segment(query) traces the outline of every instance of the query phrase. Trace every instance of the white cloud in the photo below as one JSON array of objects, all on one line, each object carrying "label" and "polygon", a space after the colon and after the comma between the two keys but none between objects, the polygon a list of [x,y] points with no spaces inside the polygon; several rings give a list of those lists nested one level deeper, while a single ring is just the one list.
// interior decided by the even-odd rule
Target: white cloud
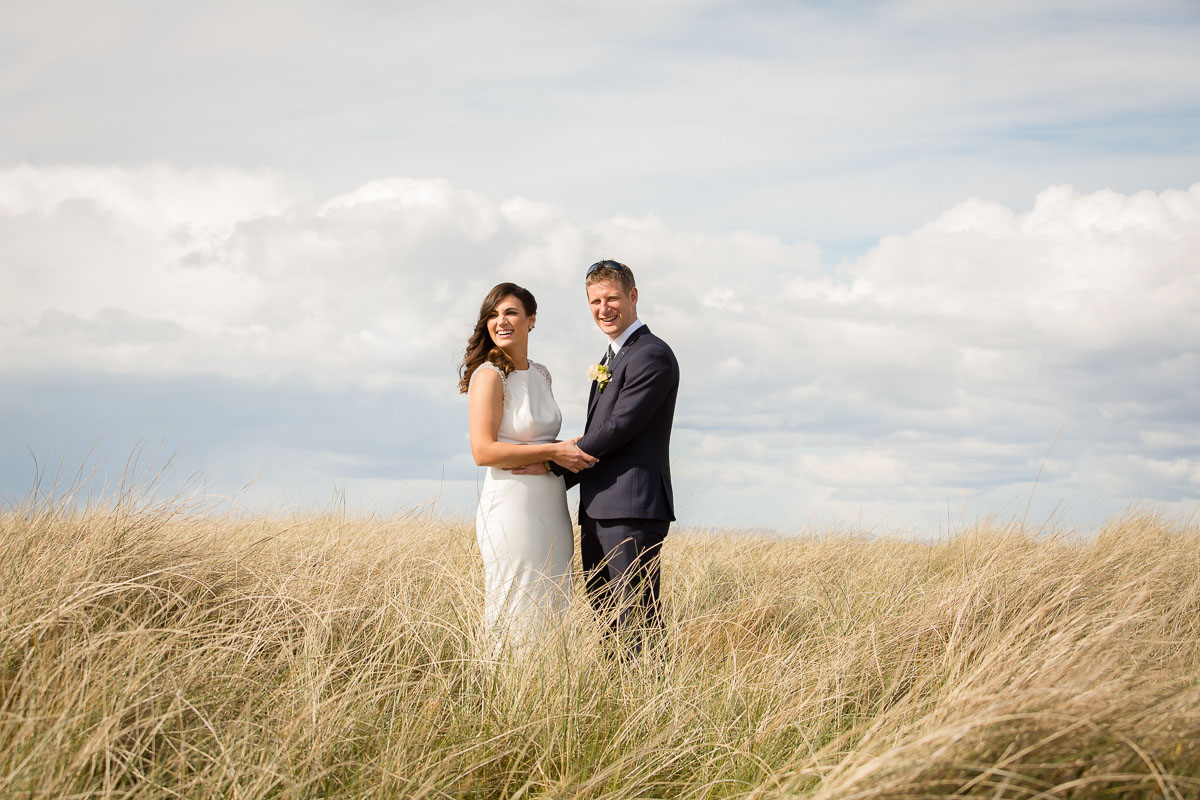
[{"label": "white cloud", "polygon": [[[1200,187],[1125,195],[1050,187],[1024,212],[967,199],[905,236],[887,237],[860,259],[823,266],[818,247],[748,231],[717,235],[681,232],[653,216],[580,223],[551,205],[520,197],[501,200],[442,181],[391,177],[315,203],[301,183],[266,171],[20,167],[0,171],[0,281],[0,372],[14,376],[33,370],[188,379],[209,376],[263,386],[286,377],[307,386],[454,404],[454,368],[483,294],[497,281],[513,278],[535,290],[541,305],[533,356],[551,365],[568,426],[581,426],[585,367],[602,347],[583,304],[582,269],[597,258],[614,256],[638,273],[642,316],[674,345],[684,368],[675,452],[681,501],[693,522],[728,516],[767,522],[827,511],[900,520],[933,513],[959,491],[984,504],[1012,504],[1042,470],[1037,493],[1048,498],[1098,496],[1109,506],[1140,498],[1195,502],[1200,448]],[[461,429],[413,429],[424,449],[453,455],[462,444]]]},{"label": "white cloud", "polygon": [[892,454],[869,450],[842,453],[826,458],[809,453],[801,454],[795,467],[797,474],[806,480],[817,485],[837,488],[850,487],[865,487],[874,488],[903,486],[910,483],[910,476],[902,463]]},{"label": "white cloud", "polygon": [[118,4],[59,2],[8,9],[0,61],[0,158],[48,163],[140,163],[152,157],[179,164],[264,165],[311,180],[327,195],[382,174],[437,175],[501,198],[517,194],[550,202],[580,220],[655,213],[675,227],[709,230],[748,228],[792,238],[855,243],[911,228],[968,194],[983,194],[1015,207],[1051,181],[1093,188],[1162,188],[1200,175],[1193,139],[1200,14],[1191,0],[1126,3],[932,3],[909,0],[879,4],[552,3],[299,5],[266,0],[163,6],[142,1]]}]

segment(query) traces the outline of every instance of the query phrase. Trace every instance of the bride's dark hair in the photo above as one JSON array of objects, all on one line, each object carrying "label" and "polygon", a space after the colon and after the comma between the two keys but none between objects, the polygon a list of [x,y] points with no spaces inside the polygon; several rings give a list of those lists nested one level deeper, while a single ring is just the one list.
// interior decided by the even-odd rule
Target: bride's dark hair
[{"label": "bride's dark hair", "polygon": [[490,362],[500,368],[506,377],[516,367],[500,347],[495,346],[487,329],[487,322],[492,312],[505,297],[513,296],[521,303],[527,316],[536,314],[537,304],[533,295],[526,289],[513,283],[505,282],[493,287],[483,301],[474,330],[468,340],[463,361],[459,370],[460,380],[459,384],[460,394],[468,391],[472,374],[485,361]]}]

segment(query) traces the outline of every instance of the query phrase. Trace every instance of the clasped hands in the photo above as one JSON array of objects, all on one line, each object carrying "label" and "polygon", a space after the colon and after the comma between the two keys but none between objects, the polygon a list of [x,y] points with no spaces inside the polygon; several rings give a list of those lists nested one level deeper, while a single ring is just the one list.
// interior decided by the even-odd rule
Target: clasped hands
[{"label": "clasped hands", "polygon": [[[576,473],[598,462],[598,459],[580,450],[576,444],[581,437],[576,437],[569,440],[557,442],[555,451],[550,460],[573,473]],[[544,462],[538,462],[509,470],[516,475],[535,475],[544,474],[549,471]]]}]

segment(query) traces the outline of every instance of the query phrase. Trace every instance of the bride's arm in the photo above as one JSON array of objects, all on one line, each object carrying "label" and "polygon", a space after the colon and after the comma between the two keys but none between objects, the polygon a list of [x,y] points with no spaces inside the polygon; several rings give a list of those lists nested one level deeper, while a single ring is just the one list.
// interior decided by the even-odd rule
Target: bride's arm
[{"label": "bride's arm", "polygon": [[468,395],[469,409],[469,428],[472,454],[477,465],[510,469],[550,459],[575,473],[597,459],[586,456],[570,441],[539,444],[513,444],[498,441],[497,435],[503,412],[503,386],[501,376],[490,368],[478,372],[471,384]]}]

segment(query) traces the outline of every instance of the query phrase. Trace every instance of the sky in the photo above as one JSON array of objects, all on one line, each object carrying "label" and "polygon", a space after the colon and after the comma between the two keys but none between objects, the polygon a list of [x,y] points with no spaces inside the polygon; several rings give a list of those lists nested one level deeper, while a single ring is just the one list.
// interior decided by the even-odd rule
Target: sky
[{"label": "sky", "polygon": [[1174,2],[550,3],[18,3],[0,0],[0,500],[12,504],[91,474],[88,490],[103,496],[128,472],[247,511],[289,512],[345,506],[359,513],[471,513],[481,477],[469,454],[465,398],[457,393],[457,368],[484,294],[501,280],[524,284],[540,302],[529,354],[550,368],[567,435],[582,433],[588,369],[606,346],[587,310],[582,271],[601,257],[626,262],[638,276],[640,318],[674,347],[683,370],[671,451],[678,519],[686,527],[939,536],[991,518],[1086,532],[1131,509],[1194,519],[1200,510],[1200,81],[1200,3]]}]

